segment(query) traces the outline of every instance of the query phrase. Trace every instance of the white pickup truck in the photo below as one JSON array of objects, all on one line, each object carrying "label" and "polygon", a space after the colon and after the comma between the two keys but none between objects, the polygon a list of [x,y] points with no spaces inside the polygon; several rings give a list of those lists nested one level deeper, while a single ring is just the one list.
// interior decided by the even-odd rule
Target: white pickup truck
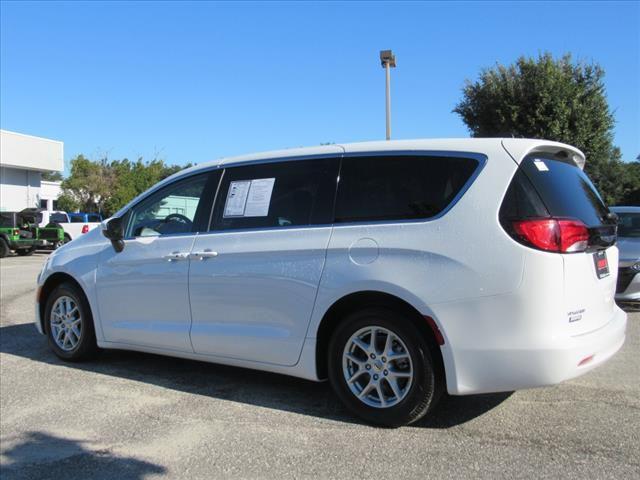
[{"label": "white pickup truck", "polygon": [[88,214],[69,214],[63,211],[49,211],[42,209],[27,209],[36,214],[39,227],[45,227],[50,224],[54,224],[60,227],[64,230],[64,244],[86,233],[100,225],[102,219],[100,215],[92,213]]}]

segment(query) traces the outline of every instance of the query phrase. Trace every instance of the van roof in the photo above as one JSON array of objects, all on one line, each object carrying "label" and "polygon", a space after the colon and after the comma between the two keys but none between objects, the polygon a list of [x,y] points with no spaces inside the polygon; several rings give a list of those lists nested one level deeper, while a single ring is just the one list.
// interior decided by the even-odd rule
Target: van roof
[{"label": "van roof", "polygon": [[294,148],[255,153],[219,159],[200,164],[179,173],[189,173],[214,167],[229,166],[274,159],[289,159],[293,160],[306,157],[332,154],[401,151],[451,151],[475,153],[486,153],[497,148],[505,148],[518,161],[525,155],[541,147],[557,147],[563,150],[570,150],[584,160],[584,155],[574,147],[557,142],[533,139],[495,138],[446,138],[444,139],[426,139],[375,141],[354,143],[325,145],[312,147]]}]

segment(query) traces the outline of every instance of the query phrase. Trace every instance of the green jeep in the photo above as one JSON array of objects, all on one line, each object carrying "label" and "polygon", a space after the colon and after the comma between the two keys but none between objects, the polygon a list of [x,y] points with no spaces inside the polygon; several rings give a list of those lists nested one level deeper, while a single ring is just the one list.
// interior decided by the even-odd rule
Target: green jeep
[{"label": "green jeep", "polygon": [[23,214],[18,212],[0,212],[0,258],[6,257],[12,249],[19,255],[24,256],[33,254],[37,247],[44,246],[51,246],[55,248],[64,243],[64,231],[60,228],[38,228],[31,217],[27,214]]}]

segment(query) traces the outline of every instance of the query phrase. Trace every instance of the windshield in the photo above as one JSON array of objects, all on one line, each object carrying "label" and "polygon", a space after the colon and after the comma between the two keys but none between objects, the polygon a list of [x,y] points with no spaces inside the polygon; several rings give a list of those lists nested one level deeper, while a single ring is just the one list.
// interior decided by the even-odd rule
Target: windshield
[{"label": "windshield", "polygon": [[618,237],[640,238],[640,213],[636,213],[626,212],[622,213],[617,211],[618,219]]}]

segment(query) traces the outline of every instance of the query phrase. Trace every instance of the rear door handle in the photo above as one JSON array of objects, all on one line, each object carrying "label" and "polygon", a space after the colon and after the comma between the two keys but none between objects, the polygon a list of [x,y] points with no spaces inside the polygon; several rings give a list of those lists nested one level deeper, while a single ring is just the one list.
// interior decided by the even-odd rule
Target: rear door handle
[{"label": "rear door handle", "polygon": [[218,252],[212,251],[207,249],[207,250],[199,252],[193,252],[188,256],[193,259],[204,260],[207,258],[213,258],[218,256]]},{"label": "rear door handle", "polygon": [[171,253],[163,256],[163,260],[164,259],[168,261],[174,261],[187,259],[190,256],[186,253],[182,252],[173,252]]}]

